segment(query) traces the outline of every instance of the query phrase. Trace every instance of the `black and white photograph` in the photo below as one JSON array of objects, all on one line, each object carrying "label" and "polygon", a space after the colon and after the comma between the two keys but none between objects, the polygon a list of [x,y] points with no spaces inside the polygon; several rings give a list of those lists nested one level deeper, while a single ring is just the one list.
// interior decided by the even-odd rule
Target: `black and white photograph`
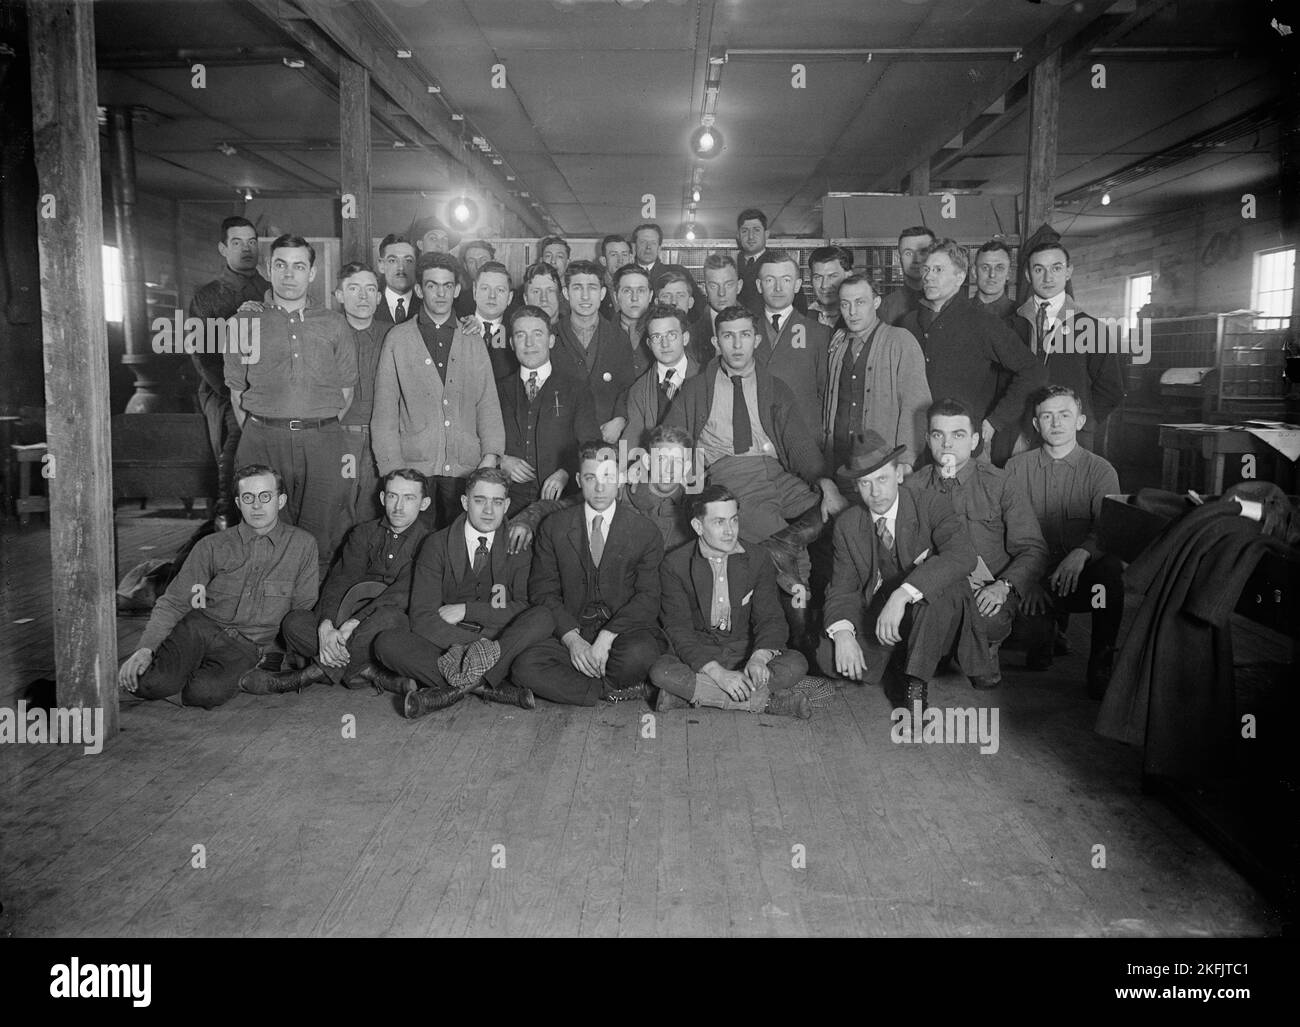
[{"label": "black and white photograph", "polygon": [[[1087,982],[1102,1009],[1158,998],[1209,1006],[1264,997],[1263,958],[1296,932],[1300,769],[1292,741],[1300,636],[1300,344],[1296,330],[1300,184],[1300,2],[1271,0],[0,0],[0,935],[39,957],[23,991],[167,1010],[178,981],[161,961],[274,960],[277,949],[203,949],[214,940],[330,939],[324,959],[389,961],[363,939],[944,940],[944,947],[861,951],[888,975],[953,960],[991,973],[1082,943],[1097,972],[1066,960],[1058,984]],[[527,947],[513,957],[558,980],[582,954]],[[465,972],[496,989],[495,955],[476,949]],[[399,950],[412,969],[442,950]],[[619,949],[589,954],[596,975]]]}]

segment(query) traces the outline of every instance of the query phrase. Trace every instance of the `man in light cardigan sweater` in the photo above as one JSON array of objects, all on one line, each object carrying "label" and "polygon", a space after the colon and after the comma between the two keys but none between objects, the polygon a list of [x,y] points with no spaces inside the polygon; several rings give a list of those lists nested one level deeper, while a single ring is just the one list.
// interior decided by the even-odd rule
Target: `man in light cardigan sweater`
[{"label": "man in light cardigan sweater", "polygon": [[464,334],[451,309],[459,288],[456,266],[446,254],[428,253],[420,258],[417,289],[423,303],[417,317],[391,329],[385,338],[376,375],[371,430],[372,447],[381,476],[398,467],[409,466],[428,476],[433,503],[428,512],[436,530],[450,524],[460,513],[459,497],[465,478],[478,466],[496,466],[505,445],[504,425],[488,352],[481,338]]},{"label": "man in light cardigan sweater", "polygon": [[827,381],[822,412],[823,446],[830,467],[843,466],[851,453],[853,436],[871,430],[880,435],[890,448],[904,446],[897,462],[909,472],[924,449],[926,411],[932,401],[922,351],[912,333],[880,321],[877,311],[881,301],[868,277],[860,272],[847,277],[840,283],[840,311],[847,329],[837,330],[830,344]]}]

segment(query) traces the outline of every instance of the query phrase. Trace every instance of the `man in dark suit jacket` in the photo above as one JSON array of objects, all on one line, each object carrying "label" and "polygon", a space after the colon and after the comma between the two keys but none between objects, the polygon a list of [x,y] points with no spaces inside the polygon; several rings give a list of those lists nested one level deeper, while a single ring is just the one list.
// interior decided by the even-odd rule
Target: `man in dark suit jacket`
[{"label": "man in dark suit jacket", "polygon": [[[374,643],[374,652],[381,665],[403,679],[404,715],[410,719],[451,705],[472,690],[487,699],[531,709],[536,704],[526,688],[514,687],[506,682],[518,653],[550,634],[554,624],[547,610],[530,606],[526,597],[531,552],[510,553],[506,518],[508,479],[498,468],[478,468],[470,474],[461,503],[465,514],[424,542],[412,568],[409,583],[409,630],[393,629],[380,633]],[[405,602],[402,580],[397,581],[376,602]]]},{"label": "man in dark suit jacket", "polygon": [[[1024,261],[1033,294],[1017,311],[1010,324],[1043,368],[1047,383],[1071,387],[1081,402],[1086,426],[1078,430],[1076,442],[1092,452],[1098,438],[1104,440],[1105,420],[1124,398],[1123,374],[1116,346],[1118,339],[1094,318],[1080,310],[1065,288],[1073,272],[1069,252],[1058,242],[1036,245]],[[1042,441],[1032,427],[1033,412],[1028,403],[1022,413],[1022,430],[1032,445]]]},{"label": "man in dark suit jacket", "polygon": [[662,595],[660,617],[674,652],[659,658],[651,668],[651,680],[660,690],[655,707],[658,712],[689,705],[807,717],[811,715],[807,694],[793,690],[807,671],[807,661],[799,651],[788,649],[788,628],[779,601],[774,570],[765,555],[746,551],[740,544],[738,503],[724,486],[709,485],[693,500],[691,526],[699,537],[698,544],[683,546],[666,557],[661,569]]},{"label": "man in dark suit jacket", "polygon": [[[738,301],[760,316],[764,313],[763,298],[758,288],[759,270],[767,252],[768,219],[764,212],[756,208],[749,208],[740,212],[737,218],[737,241],[739,249],[735,259],[740,281]],[[793,306],[801,313],[808,313],[808,305],[801,286],[794,291]]]},{"label": "man in dark suit jacket", "polygon": [[969,259],[964,248],[952,239],[938,240],[926,254],[924,266],[924,298],[920,306],[905,315],[898,325],[912,334],[923,350],[931,396],[959,399],[975,415],[983,441],[993,463],[1001,468],[1012,453],[1029,396],[1044,383],[1044,371],[1006,323],[981,312],[965,293]]},{"label": "man in dark suit jacket", "polygon": [[379,246],[379,268],[382,279],[382,288],[374,318],[376,322],[389,324],[402,323],[416,316],[422,303],[415,291],[415,275],[417,258],[415,248],[409,240],[399,235],[391,233],[384,237]]},{"label": "man in dark suit jacket", "polygon": [[494,380],[504,377],[519,369],[509,336],[507,311],[512,295],[510,274],[505,265],[495,261],[489,261],[479,269],[474,288],[476,310],[475,314],[491,363]]},{"label": "man in dark suit jacket", "polygon": [[[759,261],[758,288],[763,301],[762,322],[764,338],[756,353],[757,360],[774,376],[788,385],[801,409],[807,411],[821,411],[826,387],[830,330],[816,318],[799,312],[794,306],[793,298],[800,289],[800,275],[798,265],[793,256],[784,250],[768,249]],[[809,414],[809,418],[815,422],[817,416]]]},{"label": "man in dark suit jacket", "polygon": [[837,518],[833,534],[834,566],[823,612],[827,638],[821,644],[817,657],[824,672],[879,683],[889,662],[896,660],[906,679],[906,706],[928,702],[928,685],[941,659],[954,649],[964,673],[986,678],[991,672],[988,651],[974,631],[974,609],[967,578],[978,562],[966,525],[945,495],[900,487],[902,475],[896,461],[903,447],[890,448],[876,432],[864,432],[857,440],[849,464],[838,471],[840,478],[853,479],[865,506],[852,506]]},{"label": "man in dark suit jacket", "polygon": [[627,420],[622,437],[630,448],[645,447],[647,433],[662,422],[670,404],[687,379],[694,377],[701,367],[688,353],[691,339],[684,313],[673,305],[657,304],[646,313],[646,335],[655,363],[638,377],[625,395],[624,414]]},{"label": "man in dark suit jacket", "polygon": [[618,499],[618,454],[609,446],[596,442],[584,444],[580,452],[580,482],[585,502],[554,513],[541,522],[534,544],[533,567],[528,589],[532,602],[553,615],[554,637],[536,644],[515,661],[515,681],[554,702],[593,706],[599,698],[615,701],[645,697],[648,670],[664,649],[656,624],[660,597],[659,569],[663,558],[663,541],[655,525]]},{"label": "man in dark suit jacket", "polygon": [[557,343],[552,353],[552,361],[557,368],[587,384],[593,401],[595,415],[600,426],[600,437],[612,444],[617,442],[625,425],[619,411],[619,399],[636,378],[629,340],[620,327],[599,316],[599,302],[605,291],[599,266],[589,261],[574,261],[566,269],[571,310],[570,317],[561,317],[557,326]]},{"label": "man in dark suit jacket", "polygon": [[510,477],[510,512],[512,516],[539,499],[555,499],[576,489],[578,440],[593,437],[599,432],[586,382],[554,367],[551,356],[555,338],[544,310],[526,305],[515,312],[510,321],[511,343],[520,369],[496,381],[506,436],[505,450],[499,465]]}]

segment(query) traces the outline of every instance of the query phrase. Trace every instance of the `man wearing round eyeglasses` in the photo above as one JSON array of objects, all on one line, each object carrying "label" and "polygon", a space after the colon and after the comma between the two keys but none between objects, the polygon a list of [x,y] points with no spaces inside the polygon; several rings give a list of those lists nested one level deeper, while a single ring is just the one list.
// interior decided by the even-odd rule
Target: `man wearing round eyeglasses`
[{"label": "man wearing round eyeglasses", "polygon": [[376,321],[391,324],[400,324],[417,315],[420,303],[414,292],[416,258],[415,247],[404,237],[390,233],[381,241],[379,267],[383,283],[382,301],[378,304],[375,316]]},{"label": "man wearing round eyeglasses", "polygon": [[280,521],[280,512],[287,502],[282,479],[276,470],[263,465],[248,465],[236,470],[236,500],[243,521],[238,526],[203,537],[197,542],[163,596],[157,602],[137,648],[122,664],[118,676],[121,687],[143,699],[159,699],[179,695],[182,705],[212,708],[229,701],[240,689],[240,676],[254,668],[279,631],[280,623],[290,611],[311,609],[318,593],[318,550],[312,534]]}]

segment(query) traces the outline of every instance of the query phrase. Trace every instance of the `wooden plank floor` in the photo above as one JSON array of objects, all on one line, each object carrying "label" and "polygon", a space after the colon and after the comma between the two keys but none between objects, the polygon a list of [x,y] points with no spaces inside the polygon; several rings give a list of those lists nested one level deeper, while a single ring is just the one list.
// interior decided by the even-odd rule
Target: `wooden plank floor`
[{"label": "wooden plank floor", "polygon": [[[683,936],[1265,935],[1279,930],[1275,909],[1163,804],[1139,793],[1139,753],[1093,734],[1096,705],[1082,696],[1082,656],[1064,657],[1051,674],[1026,675],[1012,653],[1003,688],[976,694],[961,677],[943,677],[931,690],[936,704],[999,706],[1000,749],[982,756],[975,745],[900,745],[890,741],[890,705],[878,689],[851,687],[808,721],[712,711],[672,711],[646,723],[644,705],[519,710],[472,700],[420,722],[403,721],[392,697],[317,686],[300,696],[241,697],[213,712],[126,700],[120,736],[97,756],[59,746],[0,746],[0,936],[234,935]],[[6,611],[39,603],[39,548],[49,535],[30,530],[6,548]],[[191,521],[119,518],[119,545],[169,555],[194,527]],[[6,622],[0,657],[40,674],[31,635]],[[137,618],[119,621],[125,647],[144,626]],[[1105,845],[1106,869],[1092,866],[1096,845]],[[348,715],[357,719],[354,740],[341,730]],[[207,866],[193,867],[195,846],[203,846]]]}]

